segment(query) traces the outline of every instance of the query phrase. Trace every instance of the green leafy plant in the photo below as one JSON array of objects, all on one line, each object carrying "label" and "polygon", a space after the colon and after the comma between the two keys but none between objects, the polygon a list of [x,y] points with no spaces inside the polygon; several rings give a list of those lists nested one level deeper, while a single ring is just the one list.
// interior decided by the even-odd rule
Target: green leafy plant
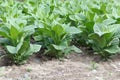
[{"label": "green leafy plant", "polygon": [[[120,28],[119,30],[120,16],[119,12],[120,7],[116,0],[85,0],[87,1],[81,0],[25,0],[21,1],[13,0],[1,0],[0,3],[0,43],[4,44],[5,47],[7,51],[8,55],[15,63],[19,63],[20,64],[24,62],[27,58],[35,52],[39,51],[41,45],[44,50],[44,54],[46,55],[53,56],[59,58],[59,57],[63,57],[72,51],[81,52],[80,50],[71,44],[72,40],[74,39],[78,45],[81,45],[88,46],[104,58],[106,59],[120,51],[119,49],[120,43],[119,38],[120,40]],[[34,37],[35,41],[36,44],[32,44],[30,43],[31,37]]]},{"label": "green leafy plant", "polygon": [[35,40],[40,42],[43,46],[44,48],[48,48],[47,49],[45,52],[46,55],[53,56],[59,58],[59,57],[63,57],[72,51],[81,52],[81,51],[74,46],[70,46],[71,39],[71,35],[78,33],[79,33],[79,30],[77,28],[73,27],[65,27],[68,25],[63,26],[65,25],[53,25],[55,26],[50,27],[52,26],[48,26],[43,28],[38,28],[36,32],[35,39]]},{"label": "green leafy plant", "polygon": [[89,36],[90,40],[89,41],[92,45],[93,50],[97,52],[99,53],[97,54],[99,54],[105,59],[109,58],[110,56],[119,52],[120,51],[119,44],[119,38],[115,36],[118,36],[116,35],[117,31],[116,31],[119,27],[119,25],[113,24],[114,25],[110,25],[116,21],[114,20],[109,21],[111,20],[105,20],[103,23],[99,24],[99,23],[94,25],[94,33],[90,34]]},{"label": "green leafy plant", "polygon": [[92,61],[90,62],[91,68],[89,69],[93,70],[97,70],[98,66],[98,64],[96,62]]},{"label": "green leafy plant", "polygon": [[[21,3],[17,2],[14,1],[9,3],[6,0],[6,6],[3,5],[4,3],[0,5],[4,8],[5,8],[5,12],[4,15],[2,15],[1,19],[2,23],[1,21],[0,32],[0,43],[4,45],[6,49],[7,53],[6,51],[8,57],[15,63],[17,64],[21,64],[25,62],[27,58],[35,52],[39,51],[41,46],[42,45],[32,44],[30,42],[30,37],[34,32],[34,26],[26,24],[29,22],[27,20],[29,16],[28,15],[24,15],[22,12]],[[14,6],[13,4],[14,2]]]},{"label": "green leafy plant", "polygon": [[41,46],[42,45],[30,44],[30,35],[32,34],[33,30],[28,27],[22,28],[24,29],[19,29],[19,30],[12,26],[11,28],[5,27],[7,26],[3,26],[1,27],[0,28],[0,34],[2,37],[0,39],[2,44],[3,43],[5,45],[7,52],[7,56],[11,59],[12,59],[13,62],[17,64],[21,64],[24,63],[25,60],[31,55],[35,52],[39,51]]},{"label": "green leafy plant", "polygon": [[[78,52],[82,52],[79,49],[74,46],[70,46],[70,43],[72,39],[72,35],[79,33],[80,33],[80,29],[79,31],[78,29],[74,27],[70,27],[69,23],[68,25],[63,23],[62,24],[62,20],[59,16],[59,15],[53,12],[54,10],[55,9],[51,9],[52,3],[51,5],[49,4],[40,4],[34,9],[37,10],[30,13],[32,14],[30,14],[34,19],[34,25],[36,26],[36,30],[34,36],[35,41],[39,42],[45,50],[45,55],[53,56],[59,58],[59,57],[63,57],[72,51],[74,51],[74,50]],[[43,1],[42,3],[44,3]]]}]

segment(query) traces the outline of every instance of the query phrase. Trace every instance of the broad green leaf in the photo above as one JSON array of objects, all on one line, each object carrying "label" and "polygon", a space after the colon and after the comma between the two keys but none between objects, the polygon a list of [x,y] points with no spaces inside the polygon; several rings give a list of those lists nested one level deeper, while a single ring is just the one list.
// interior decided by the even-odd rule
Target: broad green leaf
[{"label": "broad green leaf", "polygon": [[105,47],[107,43],[105,38],[98,35],[99,34],[92,33],[94,34],[90,34],[89,37],[90,39],[94,41],[95,45],[101,48],[104,48]]},{"label": "broad green leaf", "polygon": [[20,48],[18,52],[18,53],[22,53],[27,51],[30,46],[30,42],[27,40],[28,41],[24,41],[22,46]]},{"label": "broad green leaf", "polygon": [[9,33],[9,29],[7,27],[3,26],[4,27],[0,27],[0,35],[7,38],[10,38]]},{"label": "broad green leaf", "polygon": [[29,25],[31,26],[27,26],[23,28],[24,33],[26,33],[27,35],[31,35],[36,31],[33,29],[37,28],[33,25]]},{"label": "broad green leaf", "polygon": [[32,53],[37,52],[40,50],[41,46],[42,45],[34,44],[30,44],[30,46]]},{"label": "broad green leaf", "polygon": [[110,33],[111,31],[108,27],[107,25],[101,24],[95,24],[94,27],[94,32],[100,36],[101,36],[106,33]]},{"label": "broad green leaf", "polygon": [[70,15],[69,17],[71,20],[76,21],[75,15]]},{"label": "broad green leaf", "polygon": [[43,37],[42,35],[37,35],[39,36],[34,36],[35,41],[40,41],[44,38]]},{"label": "broad green leaf", "polygon": [[64,34],[64,28],[63,27],[59,25],[55,25],[53,28],[53,29],[55,32],[55,34],[56,32],[59,37],[63,32]]},{"label": "broad green leaf", "polygon": [[78,48],[76,46],[72,46],[69,48],[73,51],[78,52],[76,53],[81,53],[82,51]]},{"label": "broad green leaf", "polygon": [[7,49],[10,54],[16,54],[17,50],[16,51],[16,47],[12,46],[6,46]]},{"label": "broad green leaf", "polygon": [[111,46],[104,50],[107,52],[110,53],[116,53],[120,52],[120,47],[117,45],[113,45],[115,46]]},{"label": "broad green leaf", "polygon": [[67,46],[55,45],[53,44],[52,46],[57,50],[64,50],[66,47]]},{"label": "broad green leaf", "polygon": [[15,27],[11,27],[10,32],[10,33],[12,39],[17,39],[19,32]]},{"label": "broad green leaf", "polygon": [[70,35],[81,33],[80,29],[73,27],[68,27],[65,29],[67,33],[72,34]]},{"label": "broad green leaf", "polygon": [[8,46],[10,45],[6,46],[6,47],[9,53],[12,54],[17,54],[19,50],[20,50],[22,45],[23,45],[23,44],[22,40],[17,46]]},{"label": "broad green leaf", "polygon": [[105,38],[106,42],[109,43],[113,38],[113,33],[112,32],[110,33],[106,33],[101,36],[101,37]]},{"label": "broad green leaf", "polygon": [[114,38],[113,41],[112,39],[108,45],[111,45],[109,46],[114,45],[119,45],[119,38]]},{"label": "broad green leaf", "polygon": [[112,19],[105,19],[103,22],[103,24],[108,25],[113,24],[117,21],[116,20]]}]

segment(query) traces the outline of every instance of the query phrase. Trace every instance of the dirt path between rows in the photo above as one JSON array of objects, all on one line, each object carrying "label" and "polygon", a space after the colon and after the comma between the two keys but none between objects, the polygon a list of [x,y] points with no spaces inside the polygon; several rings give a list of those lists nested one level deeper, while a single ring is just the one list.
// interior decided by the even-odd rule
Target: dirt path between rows
[{"label": "dirt path between rows", "polygon": [[114,56],[114,58],[113,59],[106,62],[100,61],[102,62],[94,63],[93,64],[94,57],[92,56],[85,55],[81,54],[77,54],[73,53],[75,54],[71,54],[67,57],[68,58],[61,61],[56,59],[50,60],[45,61],[41,60],[35,56],[34,56],[29,59],[29,63],[24,65],[18,66],[14,65],[10,66],[4,66],[0,67],[0,80],[120,80],[120,55]]}]

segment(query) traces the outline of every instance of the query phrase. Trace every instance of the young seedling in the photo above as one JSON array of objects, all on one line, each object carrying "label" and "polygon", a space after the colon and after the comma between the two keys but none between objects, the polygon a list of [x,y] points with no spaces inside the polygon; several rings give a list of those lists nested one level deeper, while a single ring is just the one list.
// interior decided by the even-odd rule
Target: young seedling
[{"label": "young seedling", "polygon": [[91,68],[89,69],[93,70],[97,70],[98,66],[98,64],[96,62],[92,61],[90,62]]}]

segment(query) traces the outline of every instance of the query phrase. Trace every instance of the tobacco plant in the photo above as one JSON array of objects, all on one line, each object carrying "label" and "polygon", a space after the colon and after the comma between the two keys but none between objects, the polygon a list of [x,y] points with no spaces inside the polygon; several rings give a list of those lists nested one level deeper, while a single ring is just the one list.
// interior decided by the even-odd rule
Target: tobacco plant
[{"label": "tobacco plant", "polygon": [[2,15],[1,19],[0,34],[0,43],[4,45],[7,52],[6,52],[8,57],[15,63],[18,64],[23,64],[26,60],[31,55],[35,52],[39,51],[41,46],[42,45],[32,44],[30,42],[30,37],[34,32],[34,26],[32,25],[28,25],[27,23],[27,19],[29,16],[22,14],[22,9],[18,10],[18,8],[21,8],[20,3],[19,5],[17,1],[15,4],[16,5],[9,5],[9,3],[8,4],[6,0],[6,5],[7,5],[9,6],[2,6],[2,3],[1,5],[4,9],[5,7],[4,15]]},{"label": "tobacco plant", "polygon": [[59,18],[59,16],[60,15],[51,13],[51,9],[49,5],[46,5],[40,4],[41,7],[37,9],[39,10],[34,14],[33,14],[36,20],[35,19],[36,31],[34,37],[36,41],[39,41],[42,46],[43,44],[43,48],[46,49],[44,53],[47,55],[52,56],[53,58],[53,56],[58,58],[63,57],[72,51],[81,52],[77,47],[73,46],[70,45],[71,39],[72,39],[72,35],[79,33],[80,33],[80,29],[79,31],[78,29],[74,27],[70,27],[70,25],[68,24],[60,23],[62,22],[61,20],[63,19]]},{"label": "tobacco plant", "polygon": [[93,50],[97,52],[99,54],[100,54],[103,59],[108,60],[106,59],[110,58],[110,56],[115,54],[119,52],[120,52],[119,41],[119,37],[117,37],[118,35],[118,31],[117,31],[120,27],[120,25],[116,24],[113,24],[117,21],[113,20],[108,20],[108,19],[106,20],[102,23],[98,23],[94,25],[94,33],[90,34],[89,37],[90,38],[89,42],[92,46]]}]

